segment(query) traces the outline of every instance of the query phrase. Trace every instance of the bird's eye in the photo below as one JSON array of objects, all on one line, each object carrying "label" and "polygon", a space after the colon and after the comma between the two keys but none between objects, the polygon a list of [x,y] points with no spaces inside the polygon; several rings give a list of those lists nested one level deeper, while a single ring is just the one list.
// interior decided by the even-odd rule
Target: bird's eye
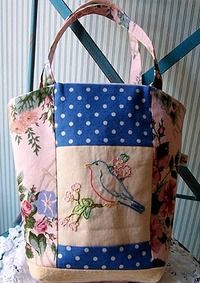
[{"label": "bird's eye", "polygon": [[98,166],[100,164],[98,162],[94,162],[96,163],[94,164]]}]

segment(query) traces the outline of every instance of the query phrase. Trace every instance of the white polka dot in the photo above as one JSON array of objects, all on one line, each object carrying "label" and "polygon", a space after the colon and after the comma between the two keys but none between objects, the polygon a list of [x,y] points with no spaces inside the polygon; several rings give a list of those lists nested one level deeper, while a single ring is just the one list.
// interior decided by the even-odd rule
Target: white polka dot
[{"label": "white polka dot", "polygon": [[136,93],[140,93],[140,89],[136,89]]},{"label": "white polka dot", "polygon": [[132,97],[130,96],[129,95],[127,99],[130,101],[132,100]]},{"label": "white polka dot", "polygon": [[124,90],[125,89],[121,88],[120,87],[119,92],[124,92]]},{"label": "white polka dot", "polygon": [[69,87],[69,92],[73,92],[74,90],[75,89],[71,87],[70,89]]},{"label": "white polka dot", "polygon": [[102,106],[105,110],[107,108],[107,104],[103,104]]},{"label": "white polka dot", "polygon": [[150,127],[151,129],[153,126],[151,122]]},{"label": "white polka dot", "polygon": [[71,127],[75,124],[71,121],[69,123],[70,128]]},{"label": "white polka dot", "polygon": [[140,123],[138,121],[134,124],[138,127],[140,126]]},{"label": "white polka dot", "polygon": [[80,260],[80,257],[79,256],[75,256],[75,260],[78,261]]},{"label": "white polka dot", "polygon": [[90,267],[88,265],[84,265],[84,269],[88,269]]},{"label": "white polka dot", "polygon": [[57,93],[57,89],[55,89],[54,91],[55,95]]},{"label": "white polka dot", "polygon": [[132,117],[132,113],[128,113],[128,117],[131,118]]},{"label": "white polka dot", "polygon": [[95,131],[95,134],[99,134],[99,130],[97,128]]},{"label": "white polka dot", "polygon": [[146,137],[148,135],[147,131],[144,131],[143,133]]},{"label": "white polka dot", "polygon": [[95,101],[99,100],[99,97],[98,96],[94,96],[94,100],[97,100]]},{"label": "white polka dot", "polygon": [[102,252],[105,253],[107,252],[107,248],[102,248]]},{"label": "white polka dot", "polygon": [[106,269],[107,268],[106,265],[102,265],[101,268],[102,269]]},{"label": "white polka dot", "polygon": [[127,257],[129,260],[132,259],[132,255],[130,253]]},{"label": "white polka dot", "polygon": [[123,103],[122,105],[121,103],[119,106],[120,109],[123,109],[124,107]]},{"label": "white polka dot", "polygon": [[74,107],[74,105],[70,104],[69,107],[69,109],[73,109]]},{"label": "white polka dot", "polygon": [[121,264],[120,266],[119,264],[119,269],[123,269],[124,267],[125,266]]},{"label": "white polka dot", "polygon": [[124,247],[121,246],[119,249],[120,252],[123,252],[124,251]]},{"label": "white polka dot", "polygon": [[93,257],[93,261],[98,261],[98,257]]},{"label": "white polka dot", "polygon": [[89,252],[89,248],[84,248],[84,252],[87,253]]},{"label": "white polka dot", "polygon": [[136,266],[139,267],[140,265],[139,261],[138,263],[137,261]]},{"label": "white polka dot", "polygon": [[54,110],[56,111],[57,110],[57,106],[54,106]]},{"label": "white polka dot", "polygon": [[69,139],[68,143],[71,144],[73,143],[73,139]]},{"label": "white polka dot", "polygon": [[120,125],[123,126],[125,124],[124,121],[120,121]]},{"label": "white polka dot", "polygon": [[60,99],[61,101],[65,101],[65,97],[63,96],[61,96]]},{"label": "white polka dot", "polygon": [[116,134],[116,130],[114,129],[110,132],[112,132],[112,134]]},{"label": "white polka dot", "polygon": [[137,105],[135,105],[135,109],[138,110],[139,110],[139,106]]},{"label": "white polka dot", "polygon": [[108,138],[104,138],[103,140],[106,144],[108,142]]},{"label": "white polka dot", "polygon": [[66,268],[70,269],[68,268],[71,268],[71,266],[72,265],[68,264],[67,263]]},{"label": "white polka dot", "polygon": [[91,125],[91,122],[90,121],[86,121],[86,125],[89,126]]},{"label": "white polka dot", "polygon": [[59,253],[58,256],[59,260],[60,259],[63,257],[62,254]]},{"label": "white polka dot", "polygon": [[151,112],[151,108],[149,108],[150,113]]},{"label": "white polka dot", "polygon": [[81,135],[82,133],[81,129],[80,131],[79,129],[77,132],[78,135]]},{"label": "white polka dot", "polygon": [[66,249],[67,251],[71,251],[71,246],[67,246]]},{"label": "white polka dot", "polygon": [[58,145],[58,141],[56,140],[55,144],[56,142],[56,145]]},{"label": "white polka dot", "polygon": [[65,114],[63,113],[59,116],[63,119],[65,118]]},{"label": "white polka dot", "polygon": [[79,117],[82,117],[82,113],[78,113],[77,116],[77,117],[81,118]]},{"label": "white polka dot", "polygon": [[130,135],[132,135],[133,131],[132,133],[132,130],[129,130],[128,133]]},{"label": "white polka dot", "polygon": [[143,119],[146,119],[148,117],[144,114],[142,115]]},{"label": "white polka dot", "polygon": [[97,112],[95,112],[94,115],[95,117],[99,117],[99,113]]},{"label": "white polka dot", "polygon": [[103,92],[107,92],[107,88],[103,88]]},{"label": "white polka dot", "polygon": [[137,139],[136,141],[137,143],[141,143],[141,139]]},{"label": "white polka dot", "polygon": [[86,90],[88,92],[92,91],[91,90],[91,88],[87,87]]},{"label": "white polka dot", "polygon": [[78,96],[77,99],[77,100],[81,101],[79,100],[82,100],[82,96]]},{"label": "white polka dot", "polygon": [[111,100],[115,101],[114,100],[117,98],[115,96],[111,96]]},{"label": "white polka dot", "polygon": [[65,131],[62,131],[61,134],[63,136],[65,136],[66,132],[65,134]]},{"label": "white polka dot", "polygon": [[90,104],[86,104],[85,107],[88,109],[90,109],[91,105]]},{"label": "white polka dot", "polygon": [[88,137],[86,140],[86,143],[90,143],[91,141],[90,137],[89,139]]},{"label": "white polka dot", "polygon": [[138,249],[139,247],[139,245],[137,243],[135,246],[135,249]]},{"label": "white polka dot", "polygon": [[103,121],[103,125],[108,125],[108,121],[104,120],[106,121]]},{"label": "white polka dot", "polygon": [[142,251],[142,256],[145,256],[146,255],[146,251]]},{"label": "white polka dot", "polygon": [[125,141],[125,139],[121,138],[120,141],[122,143],[126,142]]},{"label": "white polka dot", "polygon": [[56,122],[54,126],[55,126],[56,129],[58,126],[58,124]]},{"label": "white polka dot", "polygon": [[113,111],[111,114],[112,117],[115,117],[116,115],[115,111],[114,113]]},{"label": "white polka dot", "polygon": [[115,255],[114,257],[113,255],[111,258],[111,261],[115,261],[116,259]]},{"label": "white polka dot", "polygon": [[141,103],[143,103],[147,102],[146,101],[145,97],[144,99],[143,97],[141,101],[143,102]]}]

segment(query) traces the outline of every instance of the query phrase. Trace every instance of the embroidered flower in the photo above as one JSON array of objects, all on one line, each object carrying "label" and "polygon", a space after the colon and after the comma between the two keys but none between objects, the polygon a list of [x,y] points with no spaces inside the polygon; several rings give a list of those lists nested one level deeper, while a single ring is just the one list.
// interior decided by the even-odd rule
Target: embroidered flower
[{"label": "embroidered flower", "polygon": [[77,222],[73,222],[69,223],[69,227],[72,231],[76,232],[78,228],[79,224],[78,220]]},{"label": "embroidered flower", "polygon": [[19,117],[17,118],[10,123],[10,128],[11,132],[21,135],[20,134],[26,133],[25,132],[27,128],[27,124]]},{"label": "embroidered flower", "polygon": [[120,158],[116,158],[114,159],[113,160],[113,165],[115,169],[120,168],[124,165],[124,163],[122,159]]},{"label": "embroidered flower", "polygon": [[51,191],[41,191],[39,194],[38,199],[36,202],[37,209],[39,214],[42,214],[46,216],[47,217],[53,218],[56,216],[57,204],[55,193]]},{"label": "embroidered flower", "polygon": [[74,195],[69,191],[67,191],[65,195],[64,200],[66,200],[68,202],[73,202],[74,200]]},{"label": "embroidered flower", "polygon": [[176,182],[172,179],[170,179],[168,183],[166,185],[161,191],[159,196],[159,200],[163,202],[160,209],[160,213],[162,217],[166,217],[168,215],[173,215],[174,212],[175,200]]},{"label": "embroidered flower", "polygon": [[162,245],[161,241],[158,239],[161,238],[163,235],[163,231],[162,226],[161,226],[157,217],[158,216],[152,216],[151,219],[151,247],[154,252],[157,253],[159,252],[160,248]]},{"label": "embroidered flower", "polygon": [[131,170],[130,166],[126,165],[124,161],[120,158],[115,158],[113,161],[112,173],[117,177],[120,179],[125,179],[123,178],[130,177],[131,175]]},{"label": "embroidered flower", "polygon": [[81,184],[80,183],[76,183],[72,185],[71,188],[74,192],[79,193],[81,188]]},{"label": "embroidered flower", "polygon": [[46,231],[48,227],[47,228],[47,223],[45,219],[41,219],[37,221],[36,220],[35,227],[35,228],[38,233],[42,233],[46,232]]},{"label": "embroidered flower", "polygon": [[59,221],[62,226],[66,226],[69,222],[70,221],[70,217],[65,217],[64,219],[60,219]]},{"label": "embroidered flower", "polygon": [[21,211],[23,216],[27,216],[31,214],[32,210],[33,207],[31,203],[26,200],[25,199],[22,203],[21,207]]}]

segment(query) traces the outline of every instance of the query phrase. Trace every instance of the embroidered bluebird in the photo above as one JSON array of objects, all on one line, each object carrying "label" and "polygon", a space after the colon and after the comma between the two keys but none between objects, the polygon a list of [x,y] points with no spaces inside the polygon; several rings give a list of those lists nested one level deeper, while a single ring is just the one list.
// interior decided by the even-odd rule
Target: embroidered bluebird
[{"label": "embroidered bluebird", "polygon": [[109,203],[116,203],[116,202],[120,203],[120,204],[131,208],[139,213],[143,213],[145,209],[143,205],[138,202],[134,200],[134,198],[130,193],[127,188],[124,184],[122,180],[113,174],[113,173],[110,166],[105,162],[101,160],[97,160],[90,164],[85,165],[89,168],[91,186],[94,191],[100,198]]}]

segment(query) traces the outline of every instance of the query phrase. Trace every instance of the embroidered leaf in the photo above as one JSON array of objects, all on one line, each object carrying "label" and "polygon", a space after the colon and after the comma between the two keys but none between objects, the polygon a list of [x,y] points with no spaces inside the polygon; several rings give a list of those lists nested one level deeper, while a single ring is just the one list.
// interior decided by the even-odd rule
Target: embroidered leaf
[{"label": "embroidered leaf", "polygon": [[30,231],[29,236],[29,241],[31,245],[36,251],[39,255],[40,253],[40,249],[38,243],[38,239],[36,235]]},{"label": "embroidered leaf", "polygon": [[25,223],[24,229],[25,228],[26,229],[30,228],[28,229],[33,229],[34,226],[36,221],[30,214],[27,218],[26,216]]},{"label": "embroidered leaf", "polygon": [[20,201],[23,201],[25,197],[25,194],[20,194]]},{"label": "embroidered leaf", "polygon": [[92,209],[91,207],[88,207],[84,210],[83,215],[85,219],[89,219]]},{"label": "embroidered leaf", "polygon": [[45,251],[47,246],[46,240],[46,236],[45,238],[44,234],[39,234],[37,238],[38,238],[38,244],[41,256]]},{"label": "embroidered leaf", "polygon": [[54,258],[57,254],[57,249],[55,243],[52,243],[51,248],[52,251],[54,255]]},{"label": "embroidered leaf", "polygon": [[80,215],[84,212],[85,208],[85,206],[78,204],[80,205],[75,206],[72,212],[73,214]]},{"label": "embroidered leaf", "polygon": [[82,200],[81,198],[80,204],[85,207],[91,207],[94,203],[92,199],[90,198],[83,198]]},{"label": "embroidered leaf", "polygon": [[122,159],[124,163],[128,161],[130,158],[127,154],[123,153],[124,154],[120,154],[120,158]]},{"label": "embroidered leaf", "polygon": [[156,156],[158,160],[162,159],[163,158],[167,155],[168,155],[169,151],[169,142],[168,142],[161,144],[157,147],[156,152]]},{"label": "embroidered leaf", "polygon": [[25,247],[25,250],[27,258],[30,259],[34,257],[32,250],[29,248]]}]

